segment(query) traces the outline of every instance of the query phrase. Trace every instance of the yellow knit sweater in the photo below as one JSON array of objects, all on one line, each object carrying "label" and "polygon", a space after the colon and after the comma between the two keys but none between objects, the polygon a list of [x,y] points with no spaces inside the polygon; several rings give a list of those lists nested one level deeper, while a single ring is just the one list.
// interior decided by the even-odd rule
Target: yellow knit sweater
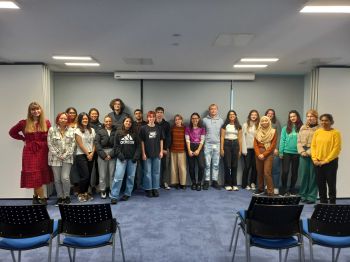
[{"label": "yellow knit sweater", "polygon": [[327,131],[321,128],[316,130],[313,136],[311,147],[311,156],[313,161],[324,161],[328,163],[335,159],[339,156],[341,149],[341,136],[339,131],[335,129],[330,129],[332,130]]}]

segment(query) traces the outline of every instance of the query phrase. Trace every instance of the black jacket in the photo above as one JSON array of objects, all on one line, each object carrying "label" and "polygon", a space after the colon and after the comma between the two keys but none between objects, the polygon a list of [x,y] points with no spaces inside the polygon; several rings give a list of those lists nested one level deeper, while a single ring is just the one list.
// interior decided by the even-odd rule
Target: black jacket
[{"label": "black jacket", "polygon": [[163,145],[163,148],[164,150],[168,150],[170,147],[171,143],[171,139],[170,126],[169,122],[168,122],[163,119],[162,120],[160,123],[156,122],[154,123],[159,126],[163,129],[163,132],[165,137]]},{"label": "black jacket", "polygon": [[[96,131],[95,142],[96,149],[98,156],[100,156],[103,160],[107,156],[103,149],[110,148],[114,148],[114,144],[116,131],[115,128],[112,128],[110,136],[109,136],[107,131],[104,127],[99,129],[98,129],[97,133]],[[112,150],[110,154],[111,159],[112,158],[115,157],[114,150]]]}]

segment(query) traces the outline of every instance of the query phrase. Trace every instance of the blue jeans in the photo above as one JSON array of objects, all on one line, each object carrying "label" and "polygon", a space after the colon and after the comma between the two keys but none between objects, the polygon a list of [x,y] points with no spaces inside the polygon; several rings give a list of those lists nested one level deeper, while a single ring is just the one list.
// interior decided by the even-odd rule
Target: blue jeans
[{"label": "blue jeans", "polygon": [[154,158],[147,158],[144,162],[144,167],[143,186],[144,190],[146,190],[159,189],[160,185],[160,165],[161,161],[160,158],[156,157]]},{"label": "blue jeans", "polygon": [[123,195],[131,196],[134,184],[135,175],[137,163],[133,163],[132,160],[128,159],[123,161],[121,161],[117,159],[113,182],[110,194],[111,199],[112,198],[118,198],[126,169],[127,178],[125,191]]},{"label": "blue jeans", "polygon": [[217,182],[218,178],[219,171],[220,155],[220,144],[207,144],[207,142],[204,146],[204,153],[206,165],[205,170],[205,180],[209,182],[210,178],[211,165],[212,163],[212,180]]}]

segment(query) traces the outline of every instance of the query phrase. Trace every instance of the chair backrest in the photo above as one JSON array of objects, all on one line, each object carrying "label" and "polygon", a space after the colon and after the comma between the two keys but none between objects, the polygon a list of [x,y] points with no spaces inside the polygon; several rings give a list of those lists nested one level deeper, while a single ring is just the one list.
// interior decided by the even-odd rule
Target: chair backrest
[{"label": "chair backrest", "polygon": [[25,205],[23,206],[0,206],[0,237],[13,238],[20,238],[33,237],[46,234],[51,234],[53,231],[53,221],[50,217],[48,213],[45,205]]},{"label": "chair backrest", "polygon": [[300,216],[304,205],[265,205],[255,204],[252,210],[248,214],[246,221],[247,227],[247,232],[252,235],[267,238],[284,238],[292,236],[297,234],[301,232],[300,225]]},{"label": "chair backrest", "polygon": [[350,236],[350,205],[345,205],[323,204],[317,204],[315,209],[310,219],[308,219],[308,228],[310,233],[315,233],[333,236]]},{"label": "chair backrest", "polygon": [[115,233],[116,231],[117,222],[115,218],[112,217],[112,214],[110,204],[94,204],[90,205],[59,205],[59,209],[61,214],[61,218],[59,221],[58,230],[60,233],[64,233],[72,235],[83,236],[95,236],[110,233]]},{"label": "chair backrest", "polygon": [[301,199],[301,197],[299,196],[290,196],[286,197],[276,196],[252,196],[251,201],[248,208],[248,211],[252,210],[252,209],[255,204],[274,205],[298,205]]}]

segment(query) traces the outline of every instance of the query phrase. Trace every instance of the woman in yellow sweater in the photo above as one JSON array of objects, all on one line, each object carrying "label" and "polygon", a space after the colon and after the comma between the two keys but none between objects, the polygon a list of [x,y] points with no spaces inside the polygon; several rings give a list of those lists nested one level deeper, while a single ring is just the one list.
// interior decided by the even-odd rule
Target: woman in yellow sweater
[{"label": "woman in yellow sweater", "polygon": [[323,203],[328,203],[327,194],[327,186],[328,184],[329,196],[329,204],[336,204],[336,177],[338,165],[338,157],[340,153],[341,149],[341,137],[340,132],[331,126],[335,123],[331,114],[324,114],[320,116],[320,120],[321,128],[315,131],[312,141],[311,146],[311,154],[312,160],[315,166],[316,177],[319,190],[320,202]]}]

